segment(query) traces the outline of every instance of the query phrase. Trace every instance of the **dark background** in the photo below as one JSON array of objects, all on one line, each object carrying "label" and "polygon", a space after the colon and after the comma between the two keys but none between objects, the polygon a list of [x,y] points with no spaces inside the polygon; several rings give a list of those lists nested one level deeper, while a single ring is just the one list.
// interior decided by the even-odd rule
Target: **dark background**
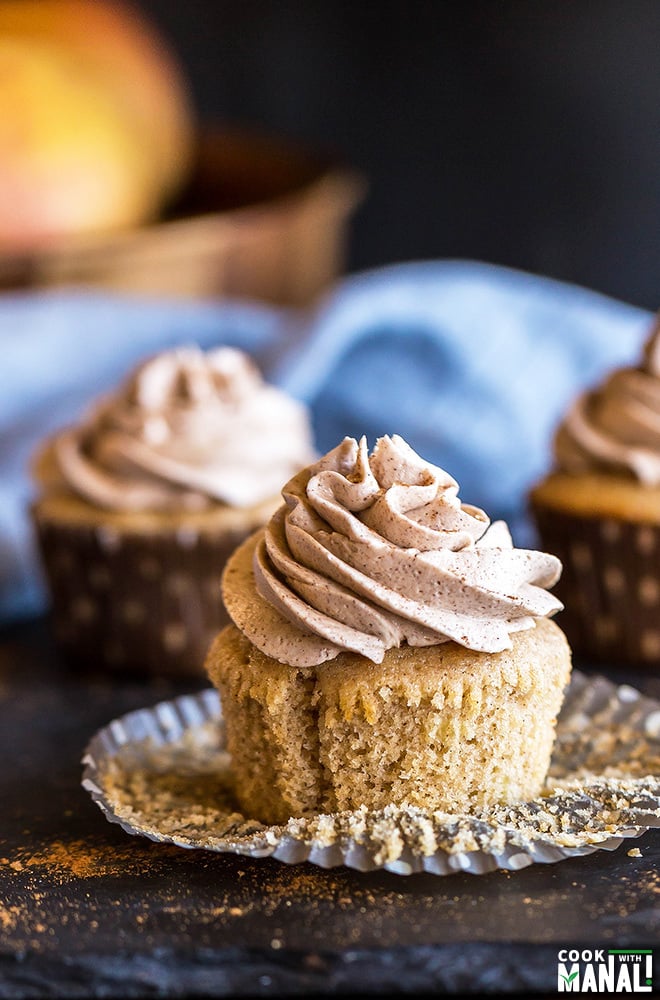
[{"label": "dark background", "polygon": [[177,49],[190,77],[198,113],[203,121],[251,127],[332,151],[366,174],[370,193],[354,220],[348,269],[357,270],[399,260],[462,257],[499,263],[575,282],[654,310],[660,303],[660,0],[297,0],[141,0],[141,4]]}]

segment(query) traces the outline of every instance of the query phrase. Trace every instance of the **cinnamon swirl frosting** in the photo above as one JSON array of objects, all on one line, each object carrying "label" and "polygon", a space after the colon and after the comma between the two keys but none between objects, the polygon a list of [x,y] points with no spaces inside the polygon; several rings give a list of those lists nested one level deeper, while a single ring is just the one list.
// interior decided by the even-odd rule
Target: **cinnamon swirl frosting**
[{"label": "cinnamon swirl frosting", "polygon": [[247,508],[279,493],[281,483],[314,458],[308,413],[302,404],[264,382],[252,359],[237,349],[222,347],[206,352],[192,346],[159,354],[143,363],[117,391],[102,401],[79,426],[68,428],[53,439],[52,449],[61,478],[70,490],[101,508],[118,511],[198,510],[215,503]]},{"label": "cinnamon swirl frosting", "polygon": [[457,483],[449,474],[419,457],[400,436],[380,437],[370,455],[365,440],[346,439],[327,455],[292,478],[282,490],[284,502],[267,525],[231,561],[225,574],[223,593],[226,606],[237,627],[264,653],[294,666],[313,666],[350,649],[380,663],[387,649],[402,645],[425,646],[452,640],[473,650],[496,652],[511,647],[511,632],[534,627],[537,618],[554,615],[563,605],[546,590],[560,577],[561,565],[557,557],[536,551],[515,548],[505,522],[492,522],[482,510],[459,501]]}]

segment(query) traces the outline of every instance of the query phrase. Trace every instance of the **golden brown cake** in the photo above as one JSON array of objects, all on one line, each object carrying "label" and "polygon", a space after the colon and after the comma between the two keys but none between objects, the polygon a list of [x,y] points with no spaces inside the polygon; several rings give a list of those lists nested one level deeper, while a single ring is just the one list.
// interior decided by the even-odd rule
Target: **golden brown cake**
[{"label": "golden brown cake", "polygon": [[576,653],[595,661],[620,662],[653,669],[660,669],[660,573],[657,566],[660,549],[660,326],[653,327],[638,366],[615,370],[601,383],[580,395],[561,421],[554,437],[554,466],[530,493],[530,507],[543,548],[559,557],[565,569],[555,591],[565,606],[558,619]]},{"label": "golden brown cake", "polygon": [[472,810],[495,802],[521,802],[539,794],[548,770],[557,717],[571,670],[570,650],[562,631],[549,618],[562,606],[547,590],[561,571],[558,560],[543,553],[514,548],[506,525],[459,501],[456,482],[442,470],[426,463],[398,436],[380,438],[370,456],[365,443],[348,438],[316,464],[298,474],[283,488],[284,503],[266,526],[244,542],[228,561],[223,580],[225,603],[233,622],[216,637],[205,663],[210,679],[220,692],[237,798],[246,814],[274,824],[303,814],[396,804],[455,812]]},{"label": "golden brown cake", "polygon": [[302,405],[264,382],[251,360],[241,352],[225,347],[206,352],[190,347],[157,355],[141,364],[115,392],[97,404],[79,426],[67,428],[45,443],[33,461],[38,494],[31,508],[50,592],[54,634],[65,656],[89,666],[171,675],[188,674],[203,676],[204,658],[213,635],[228,621],[221,598],[220,578],[227,557],[241,541],[267,520],[277,506],[282,476],[290,475],[313,457],[307,412]]}]

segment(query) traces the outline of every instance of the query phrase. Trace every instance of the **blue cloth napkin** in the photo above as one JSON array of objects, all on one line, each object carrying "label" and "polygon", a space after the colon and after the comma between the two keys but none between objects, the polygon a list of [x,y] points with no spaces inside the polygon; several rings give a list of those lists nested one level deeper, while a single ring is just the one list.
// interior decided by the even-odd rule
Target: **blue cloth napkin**
[{"label": "blue cloth napkin", "polygon": [[117,385],[138,360],[157,351],[185,343],[237,345],[252,354],[268,379],[309,404],[318,450],[325,453],[346,435],[367,437],[371,447],[378,435],[399,433],[425,458],[443,467],[459,481],[461,498],[507,520],[519,546],[534,543],[526,512],[526,491],[551,463],[551,436],[561,415],[577,391],[600,380],[611,367],[636,362],[653,318],[648,312],[580,287],[479,262],[438,261],[395,265],[346,278],[312,313],[238,302],[145,301],[89,292],[65,292],[4,296],[0,306],[0,624],[41,612],[47,603],[27,510],[32,491],[27,463],[36,445],[48,432],[77,419],[99,394]]}]

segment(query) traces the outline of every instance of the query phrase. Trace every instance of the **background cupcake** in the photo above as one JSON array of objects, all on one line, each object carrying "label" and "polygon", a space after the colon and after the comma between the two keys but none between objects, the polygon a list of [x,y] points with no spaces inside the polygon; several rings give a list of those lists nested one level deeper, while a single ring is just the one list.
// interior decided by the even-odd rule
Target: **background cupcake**
[{"label": "background cupcake", "polygon": [[562,631],[549,619],[562,605],[545,589],[553,585],[562,567],[554,556],[514,548],[505,522],[490,523],[483,511],[459,502],[457,483],[443,470],[423,461],[400,437],[380,438],[370,456],[365,442],[348,439],[283,486],[284,503],[265,527],[243,543],[227,564],[222,586],[232,621],[211,646],[206,668],[221,694],[237,797],[246,813],[272,823],[310,812],[403,805],[451,811],[471,810],[494,802],[523,801],[538,795],[548,770],[556,719],[570,671],[570,652]]},{"label": "background cupcake", "polygon": [[248,355],[224,346],[207,352],[189,347],[159,354],[142,363],[115,393],[100,401],[79,425],[65,429],[44,444],[34,459],[34,473],[40,494],[31,508],[51,596],[55,637],[66,654],[93,666],[136,669],[166,674],[201,673],[209,639],[227,619],[220,598],[220,577],[226,558],[237,544],[266,520],[279,501],[280,482],[310,460],[313,452],[307,411],[300,403],[265,383]]},{"label": "background cupcake", "polygon": [[556,592],[565,605],[559,620],[575,651],[595,660],[620,661],[660,669],[660,324],[656,323],[647,340],[638,366],[616,368],[604,381],[578,397],[558,427],[554,441],[555,467],[531,490],[530,507],[543,547],[560,557],[564,570]]}]

